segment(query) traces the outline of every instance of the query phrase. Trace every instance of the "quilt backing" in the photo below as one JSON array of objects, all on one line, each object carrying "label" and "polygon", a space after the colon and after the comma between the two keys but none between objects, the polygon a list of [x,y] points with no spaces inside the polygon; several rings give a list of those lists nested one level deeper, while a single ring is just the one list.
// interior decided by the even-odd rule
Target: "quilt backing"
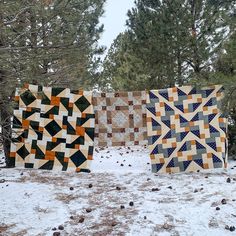
[{"label": "quilt backing", "polygon": [[92,103],[92,92],[72,91],[69,89],[44,87],[33,85],[26,85],[25,88],[16,91],[15,99],[17,106],[14,111],[13,128],[11,151],[10,155],[13,162],[15,162],[15,166],[19,167],[40,169],[70,171],[68,170],[89,172],[89,163],[93,156],[94,138],[94,129],[95,117]]},{"label": "quilt backing", "polygon": [[226,129],[227,120],[220,111],[220,104],[223,97],[223,87],[218,85],[202,89],[197,89],[190,86],[180,87],[158,90],[150,90],[147,100],[147,119],[148,139],[153,172],[166,173],[171,173],[197,171],[204,169],[221,168],[226,166],[227,160],[227,152]]},{"label": "quilt backing", "polygon": [[106,146],[123,146],[144,145],[148,143],[147,140],[146,115],[146,94],[145,90],[140,92],[128,92],[106,93],[99,93],[97,92],[93,94],[93,102],[95,113],[95,145],[103,147]]}]

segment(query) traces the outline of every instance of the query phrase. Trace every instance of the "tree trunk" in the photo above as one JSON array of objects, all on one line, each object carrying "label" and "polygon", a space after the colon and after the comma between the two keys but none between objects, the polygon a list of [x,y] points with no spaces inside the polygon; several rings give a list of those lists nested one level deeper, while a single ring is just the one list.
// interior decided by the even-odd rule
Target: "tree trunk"
[{"label": "tree trunk", "polygon": [[5,90],[4,92],[4,80],[6,80],[5,73],[4,71],[0,71],[0,81],[2,85],[1,84],[0,97],[0,109],[1,133],[1,137],[5,158],[6,166],[10,168],[10,167],[14,167],[14,160],[10,158],[11,135],[11,120],[10,103],[10,99],[7,95]]},{"label": "tree trunk", "polygon": [[[2,133],[2,140],[3,148],[5,156],[6,167],[11,168],[12,166],[13,168],[15,164],[13,159],[11,158],[10,157],[11,136],[11,117],[8,110],[7,104],[1,104],[0,109],[0,113]],[[4,103],[6,102],[5,100]]]},{"label": "tree trunk", "polygon": [[198,75],[199,75],[201,71],[200,65],[200,61],[199,57],[198,48],[197,34],[196,27],[196,0],[192,0],[191,8],[192,20],[192,27],[191,25],[192,30],[193,44],[192,43],[193,49],[193,60],[194,68],[193,66],[194,72]]},{"label": "tree trunk", "polygon": [[[7,78],[6,76],[7,72],[3,69],[2,70],[3,66],[4,65],[0,64],[0,124],[1,130],[0,132],[1,136],[1,140],[5,156],[5,158],[6,166],[10,168],[10,167],[14,167],[15,163],[15,161],[14,160],[10,158],[11,135],[11,120],[10,103],[10,99],[8,95],[8,91],[6,91]],[[3,33],[1,27],[0,30],[0,47],[6,46],[5,45],[5,41]],[[0,26],[2,23],[2,14],[0,11]]]},{"label": "tree trunk", "polygon": [[177,78],[178,86],[183,86],[182,71],[182,65],[181,54],[179,48],[177,50]]}]

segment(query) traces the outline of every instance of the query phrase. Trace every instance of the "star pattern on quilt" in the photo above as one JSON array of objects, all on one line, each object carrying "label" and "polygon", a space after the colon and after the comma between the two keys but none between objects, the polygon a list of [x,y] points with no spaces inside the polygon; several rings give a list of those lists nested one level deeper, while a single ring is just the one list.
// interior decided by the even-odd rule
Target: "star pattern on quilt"
[{"label": "star pattern on quilt", "polygon": [[147,144],[146,112],[146,91],[140,92],[128,92],[106,93],[101,93],[97,92],[93,94],[93,101],[95,113],[95,145],[103,147],[106,146],[124,146],[143,145]]}]

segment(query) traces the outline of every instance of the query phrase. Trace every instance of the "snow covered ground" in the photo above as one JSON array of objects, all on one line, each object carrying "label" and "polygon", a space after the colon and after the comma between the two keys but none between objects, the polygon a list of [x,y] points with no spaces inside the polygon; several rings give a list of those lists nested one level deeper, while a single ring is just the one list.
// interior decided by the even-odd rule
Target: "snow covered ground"
[{"label": "snow covered ground", "polygon": [[236,162],[231,161],[228,170],[216,170],[197,173],[164,175],[152,175],[148,152],[147,148],[139,147],[134,148],[116,148],[96,149],[94,159],[91,167],[92,173],[72,173],[30,170],[10,169],[0,169],[0,236],[49,235],[84,235],[105,236],[120,235],[137,236],[188,235],[213,236],[236,235],[236,231],[225,230],[226,225],[231,226],[236,226]]}]

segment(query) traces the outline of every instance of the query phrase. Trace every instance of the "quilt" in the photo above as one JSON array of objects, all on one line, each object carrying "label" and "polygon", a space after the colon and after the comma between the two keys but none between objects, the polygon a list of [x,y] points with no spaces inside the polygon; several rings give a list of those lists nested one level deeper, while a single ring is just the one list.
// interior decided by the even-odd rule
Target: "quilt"
[{"label": "quilt", "polygon": [[155,173],[172,173],[198,171],[204,169],[210,169],[226,167],[227,161],[227,140],[226,138],[227,120],[220,110],[220,107],[223,96],[223,88],[219,85],[199,89],[189,86],[179,87],[157,90],[151,90],[147,97],[147,125],[150,156],[152,163],[152,171]]},{"label": "quilt", "polygon": [[27,85],[22,89],[17,89],[15,96],[16,106],[14,113],[11,150],[10,156],[11,160],[15,162],[16,167],[52,170],[84,172],[89,172],[89,164],[93,157],[94,139],[94,131],[95,117],[92,102],[92,92],[80,91],[72,91],[67,88],[57,88],[45,87],[34,85]]},{"label": "quilt", "polygon": [[95,92],[93,95],[93,102],[95,113],[95,145],[103,147],[106,146],[124,146],[143,145],[147,144],[146,112],[146,91],[138,91],[136,92],[125,92],[107,93],[103,93]]}]

